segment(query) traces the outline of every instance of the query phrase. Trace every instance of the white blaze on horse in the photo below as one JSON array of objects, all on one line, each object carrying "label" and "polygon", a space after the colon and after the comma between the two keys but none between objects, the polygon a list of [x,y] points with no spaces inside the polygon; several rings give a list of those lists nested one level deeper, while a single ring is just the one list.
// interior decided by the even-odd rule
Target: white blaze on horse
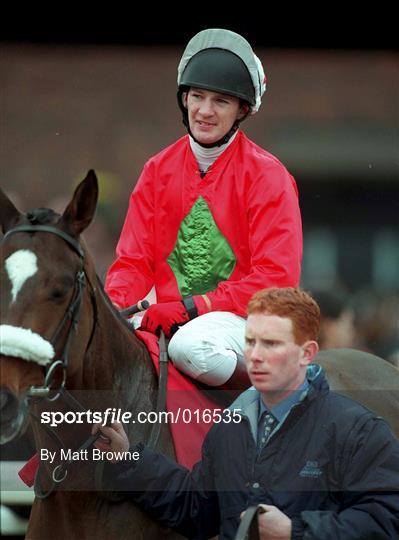
[{"label": "white blaze on horse", "polygon": [[[37,209],[22,215],[0,189],[0,218],[4,234],[1,253],[1,343],[0,418],[1,442],[5,443],[18,435],[26,423],[29,411],[38,454],[43,449],[52,451],[59,455],[62,449],[82,453],[93,440],[91,433],[92,424],[85,423],[64,424],[55,428],[39,422],[41,411],[104,411],[113,407],[135,413],[156,410],[158,382],[148,351],[113,307],[105,293],[96,275],[94,264],[80,236],[94,216],[98,191],[96,175],[91,171],[77,188],[71,201],[61,217],[49,209]],[[137,539],[181,538],[181,536],[154,523],[129,501],[103,490],[102,479],[103,461],[89,460],[73,461],[69,464],[42,462],[36,480],[37,497],[33,505],[26,539]],[[131,441],[149,440],[153,433],[151,424],[125,424]],[[164,424],[158,436],[157,449],[172,456],[174,452],[169,430]]]},{"label": "white blaze on horse", "polygon": [[[148,351],[113,307],[96,276],[94,264],[80,236],[93,219],[97,201],[97,178],[92,170],[77,188],[71,201],[61,216],[48,209],[38,209],[23,215],[0,189],[0,221],[4,233],[0,262],[1,272],[0,427],[2,444],[20,434],[30,412],[37,450],[45,449],[59,452],[62,448],[82,452],[92,443],[91,426],[85,423],[61,426],[57,429],[44,426],[38,419],[42,410],[68,411],[72,409],[104,411],[108,408],[119,408],[133,413],[154,411],[156,407],[158,382]],[[182,538],[152,522],[122,495],[117,502],[101,486],[103,462],[88,460],[65,465],[42,463],[36,483],[38,497],[33,504],[27,539],[137,539]],[[357,398],[387,420],[399,437],[399,372],[384,360],[363,352],[345,349],[320,352],[316,359],[326,370],[332,388]],[[130,441],[157,441],[156,450],[174,456],[170,434],[165,424],[155,438],[151,424],[127,423],[126,427]]]}]

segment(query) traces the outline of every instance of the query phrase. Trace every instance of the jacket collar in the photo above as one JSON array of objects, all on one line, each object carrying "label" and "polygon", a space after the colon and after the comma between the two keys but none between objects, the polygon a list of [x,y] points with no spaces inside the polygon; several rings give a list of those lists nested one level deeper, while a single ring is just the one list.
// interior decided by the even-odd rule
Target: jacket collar
[{"label": "jacket collar", "polygon": [[[257,436],[259,407],[259,400],[260,394],[254,387],[250,387],[249,389],[240,394],[236,400],[230,405],[229,409],[234,412],[239,413],[249,421],[251,432],[256,441]],[[325,373],[323,368],[317,364],[311,364],[308,366],[306,376],[309,383],[309,390],[304,402],[313,400],[321,392],[325,392],[329,390],[329,386],[325,376]]]}]

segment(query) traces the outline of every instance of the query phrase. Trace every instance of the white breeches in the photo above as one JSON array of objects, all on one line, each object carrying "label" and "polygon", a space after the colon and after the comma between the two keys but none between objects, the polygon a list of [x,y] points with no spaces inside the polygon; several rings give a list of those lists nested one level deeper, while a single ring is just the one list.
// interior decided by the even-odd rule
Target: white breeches
[{"label": "white breeches", "polygon": [[170,341],[168,349],[169,356],[176,368],[192,378],[210,386],[219,386],[226,382],[232,375],[236,367],[237,361],[236,351],[239,355],[243,354],[246,319],[229,312],[210,312],[189,321],[176,332]]}]

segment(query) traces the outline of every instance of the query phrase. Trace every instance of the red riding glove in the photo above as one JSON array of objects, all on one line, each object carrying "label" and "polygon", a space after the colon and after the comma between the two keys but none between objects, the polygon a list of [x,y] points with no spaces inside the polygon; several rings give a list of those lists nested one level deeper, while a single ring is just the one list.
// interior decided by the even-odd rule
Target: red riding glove
[{"label": "red riding glove", "polygon": [[208,310],[204,300],[200,297],[190,297],[181,301],[177,301],[164,303],[160,303],[152,305],[146,310],[141,323],[141,329],[151,332],[158,335],[161,329],[162,329],[166,337],[171,337],[178,329],[178,327]]}]

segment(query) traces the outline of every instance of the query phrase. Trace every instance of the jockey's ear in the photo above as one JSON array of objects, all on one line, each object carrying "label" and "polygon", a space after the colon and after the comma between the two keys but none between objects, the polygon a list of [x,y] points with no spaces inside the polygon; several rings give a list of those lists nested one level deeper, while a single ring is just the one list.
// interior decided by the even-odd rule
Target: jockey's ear
[{"label": "jockey's ear", "polygon": [[0,187],[0,220],[3,233],[5,233],[15,225],[21,216],[21,214]]},{"label": "jockey's ear", "polygon": [[238,113],[237,120],[242,120],[248,115],[249,111],[249,107],[248,103],[242,100],[240,100],[240,108]]},{"label": "jockey's ear", "polygon": [[65,210],[59,221],[60,224],[64,224],[68,230],[73,236],[77,236],[88,227],[94,216],[97,204],[98,196],[98,182],[94,170],[89,170],[89,171],[86,177],[78,186],[75,191],[71,201]]}]

